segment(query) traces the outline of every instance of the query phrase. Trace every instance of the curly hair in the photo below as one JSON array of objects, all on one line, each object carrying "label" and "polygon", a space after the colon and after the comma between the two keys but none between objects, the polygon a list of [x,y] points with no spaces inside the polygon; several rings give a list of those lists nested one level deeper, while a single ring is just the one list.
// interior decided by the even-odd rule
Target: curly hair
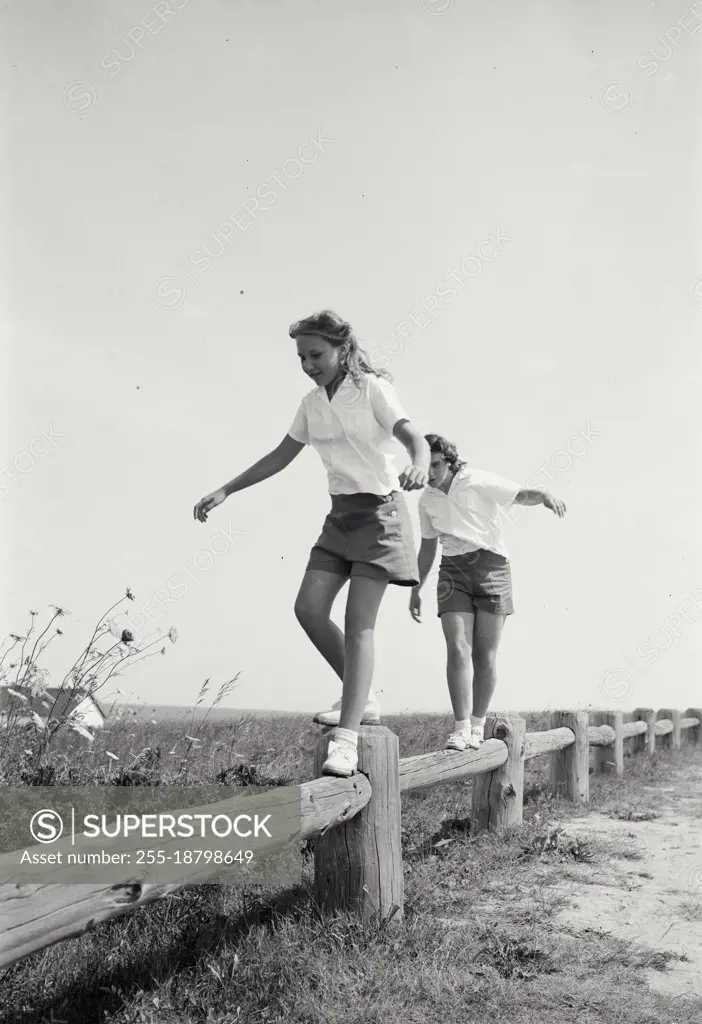
[{"label": "curly hair", "polygon": [[315,335],[323,338],[335,347],[342,349],[341,358],[342,366],[357,386],[362,387],[364,375],[370,374],[391,381],[392,377],[386,370],[373,368],[365,350],[360,347],[358,340],[350,324],[333,311],[326,309],[290,324],[289,334],[292,339],[307,335]]},{"label": "curly hair", "polygon": [[454,473],[459,471],[466,466],[466,462],[460,459],[456,446],[451,442],[442,436],[435,434],[426,434],[425,438],[432,454],[440,454],[446,461],[450,468]]}]

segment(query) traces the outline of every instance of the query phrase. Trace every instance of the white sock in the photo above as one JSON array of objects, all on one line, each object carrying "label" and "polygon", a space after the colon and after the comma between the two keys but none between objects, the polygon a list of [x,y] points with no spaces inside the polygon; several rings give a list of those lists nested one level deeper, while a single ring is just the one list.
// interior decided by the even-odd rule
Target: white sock
[{"label": "white sock", "polygon": [[486,719],[485,717],[480,718],[471,714],[471,724],[473,728],[476,728],[482,731],[484,730]]},{"label": "white sock", "polygon": [[470,731],[471,727],[471,719],[461,720],[455,719],[454,725],[455,731],[460,732],[466,731]]},{"label": "white sock", "polygon": [[335,738],[336,740],[356,748],[358,743],[358,733],[349,729],[337,728],[335,732]]}]

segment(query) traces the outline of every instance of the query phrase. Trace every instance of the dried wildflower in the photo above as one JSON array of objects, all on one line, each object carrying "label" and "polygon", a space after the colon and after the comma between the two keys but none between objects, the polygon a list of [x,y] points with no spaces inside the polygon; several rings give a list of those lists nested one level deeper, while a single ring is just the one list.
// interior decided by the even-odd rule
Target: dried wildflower
[{"label": "dried wildflower", "polygon": [[61,629],[57,627],[56,630],[56,634],[60,635],[64,635],[62,630]]},{"label": "dried wildflower", "polygon": [[[130,628],[131,624],[125,613],[121,615],[108,619],[103,627],[104,632],[109,633],[119,641],[125,643],[130,641],[125,640],[125,634],[128,634],[133,641],[133,634]],[[104,655],[97,649],[94,653],[97,658],[101,658]]]},{"label": "dried wildflower", "polygon": [[178,633],[176,627],[170,627],[168,631],[168,636],[172,643],[176,642],[178,638]]},{"label": "dried wildflower", "polygon": [[15,641],[15,642],[19,642],[27,638],[25,638],[13,633],[11,633],[9,637]]},{"label": "dried wildflower", "polygon": [[70,729],[92,742],[94,738],[93,734],[81,723],[75,719],[69,718],[67,723],[69,728]]},{"label": "dried wildflower", "polygon": [[66,609],[52,604],[50,607],[54,609],[56,616],[63,616],[71,613]]},{"label": "dried wildflower", "polygon": [[30,616],[34,617],[38,615],[40,613],[36,610],[30,610],[29,612]]},{"label": "dried wildflower", "polygon": [[49,677],[48,669],[40,667],[35,664],[30,664],[25,673],[23,679],[23,685],[29,689],[32,696],[42,695],[48,685]]},{"label": "dried wildflower", "polygon": [[124,629],[121,634],[121,642],[128,644],[134,642],[134,636],[132,632],[126,629]]},{"label": "dried wildflower", "polygon": [[125,592],[126,598],[134,602],[135,598],[135,597],[133,593],[129,587],[127,587]]}]

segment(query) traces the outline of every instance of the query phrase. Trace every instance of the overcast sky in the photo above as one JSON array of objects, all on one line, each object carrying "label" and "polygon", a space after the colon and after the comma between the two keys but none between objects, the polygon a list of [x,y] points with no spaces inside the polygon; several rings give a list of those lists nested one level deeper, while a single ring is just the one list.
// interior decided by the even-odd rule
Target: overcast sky
[{"label": "overcast sky", "polygon": [[[400,398],[420,430],[448,435],[471,466],[551,487],[569,506],[564,522],[542,508],[519,508],[504,531],[512,555],[516,613],[506,625],[499,657],[496,708],[685,706],[701,702],[702,590],[699,543],[699,333],[702,310],[699,183],[700,17],[671,2],[491,4],[454,0],[191,2],[14,3],[4,7],[11,239],[5,253],[11,275],[0,512],[3,536],[2,633],[24,630],[28,608],[68,607],[56,671],[77,655],[98,616],[130,585],[137,599],[127,610],[153,628],[178,627],[179,642],[120,682],[147,702],[190,704],[206,676],[216,685],[241,671],[231,706],[314,711],[339,696],[340,686],[293,618],[293,599],[329,503],[322,463],[309,449],[282,475],[230,499],[202,525],[191,518],[194,503],[278,444],[308,386],[287,333],[290,322],[324,306],[338,310],[392,374]],[[378,621],[376,687],[386,710],[449,710],[443,642],[432,585],[427,586],[422,625],[410,620],[407,590],[390,587]],[[334,615],[342,622],[344,589]]]}]

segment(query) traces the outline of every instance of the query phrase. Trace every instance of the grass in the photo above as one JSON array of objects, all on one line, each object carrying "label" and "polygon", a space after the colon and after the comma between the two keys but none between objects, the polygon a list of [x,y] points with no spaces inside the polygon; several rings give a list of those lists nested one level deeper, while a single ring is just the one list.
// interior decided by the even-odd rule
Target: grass
[{"label": "grass", "polygon": [[[593,866],[629,855],[624,843],[569,839],[561,824],[589,814],[591,808],[626,821],[655,817],[656,787],[671,781],[683,762],[701,755],[683,751],[627,759],[624,780],[591,776],[591,805],[577,809],[546,794],[545,757],[526,764],[524,824],[505,836],[471,834],[471,784],[460,782],[402,795],[402,837],[405,878],[405,917],[381,929],[364,928],[348,914],[324,918],[313,904],[311,855],[303,855],[303,884],[294,890],[205,886],[188,890],[20,961],[0,976],[0,1024],[38,1024],[52,1020],[78,1024],[274,1024],[412,1024],[445,1017],[474,1024],[559,1024],[570,1020],[585,1024],[689,1024],[700,1019],[702,1004],[653,993],[645,985],[645,971],[666,969],[674,955],[631,944],[595,930],[568,931],[557,922],[569,878],[585,884]],[[57,740],[40,765],[18,748],[5,765],[5,781],[29,784],[293,784],[312,778],[317,729],[304,717],[180,725],[117,723],[89,745],[73,736]],[[401,757],[441,748],[452,721],[448,716],[407,715],[388,718],[386,724],[400,736]],[[548,728],[547,716],[527,715],[529,731]],[[700,912],[690,901],[690,920]]]}]

